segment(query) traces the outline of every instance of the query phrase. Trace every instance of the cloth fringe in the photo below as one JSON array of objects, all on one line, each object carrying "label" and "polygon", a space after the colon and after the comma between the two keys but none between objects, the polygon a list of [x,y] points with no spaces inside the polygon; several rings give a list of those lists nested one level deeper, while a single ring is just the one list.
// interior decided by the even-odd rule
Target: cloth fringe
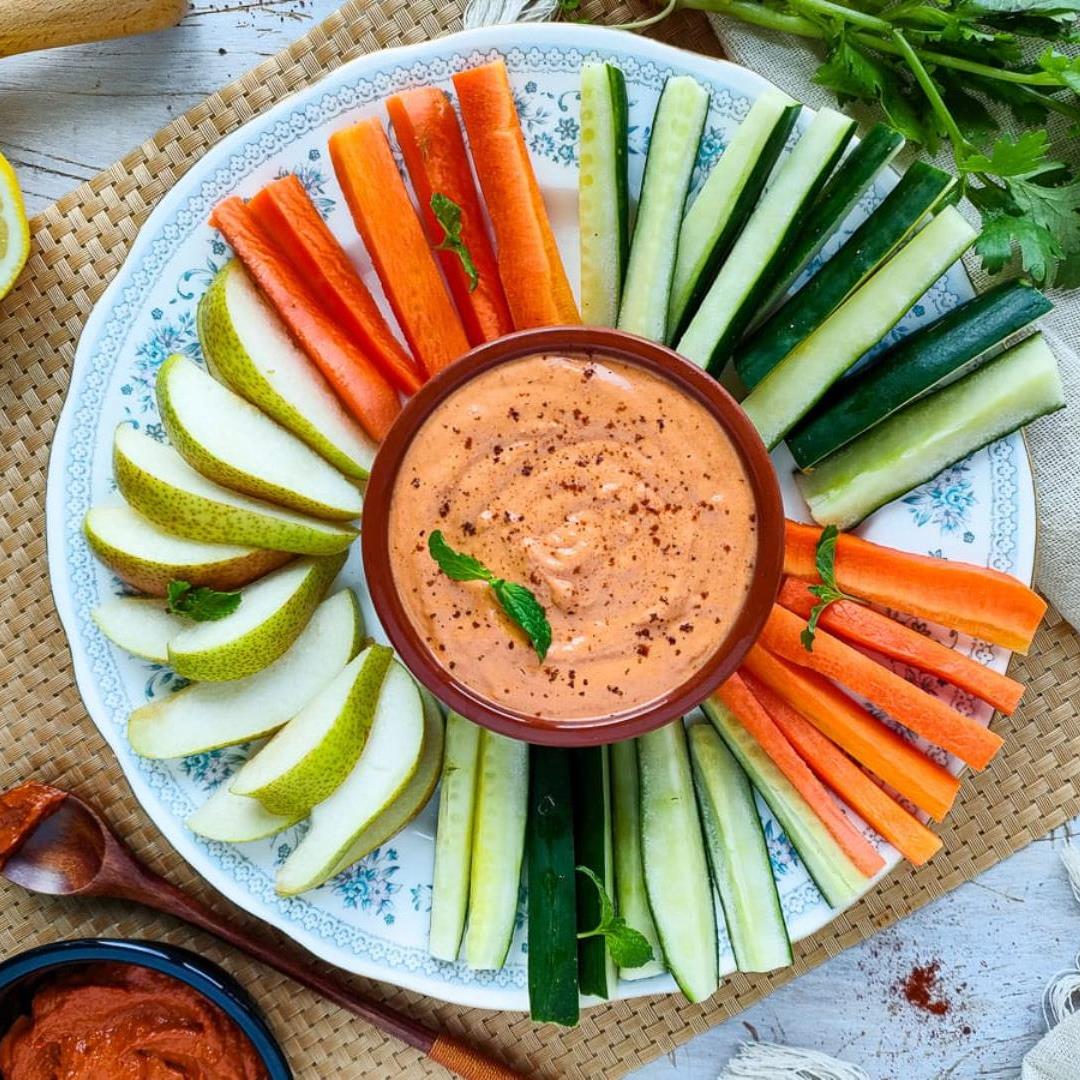
[{"label": "cloth fringe", "polygon": [[788,1047],[774,1043],[759,1042],[744,1044],[736,1056],[730,1061],[718,1080],[870,1080],[868,1074],[861,1068],[816,1051]]},{"label": "cloth fringe", "polygon": [[517,22],[536,22],[551,20],[560,8],[559,0],[468,0],[463,16],[463,24],[465,28],[475,28],[485,26]]}]

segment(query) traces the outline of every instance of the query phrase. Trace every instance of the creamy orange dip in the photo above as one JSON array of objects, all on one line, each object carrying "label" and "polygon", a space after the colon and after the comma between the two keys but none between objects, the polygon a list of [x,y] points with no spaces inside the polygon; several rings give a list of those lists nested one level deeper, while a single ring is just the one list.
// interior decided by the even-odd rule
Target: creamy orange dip
[{"label": "creamy orange dip", "polygon": [[[756,548],[753,494],[737,448],[710,412],[669,380],[631,363],[597,356],[536,355],[508,362],[480,373],[448,397],[419,428],[404,457],[389,504],[389,550],[394,582],[409,618],[441,667],[480,697],[520,713],[554,719],[591,718],[629,711],[665,696],[705,666],[730,631],[751,585]],[[543,663],[499,608],[486,584],[455,582],[440,572],[427,550],[428,534],[438,528],[452,547],[478,558],[498,576],[528,586],[546,610],[553,642]]]}]

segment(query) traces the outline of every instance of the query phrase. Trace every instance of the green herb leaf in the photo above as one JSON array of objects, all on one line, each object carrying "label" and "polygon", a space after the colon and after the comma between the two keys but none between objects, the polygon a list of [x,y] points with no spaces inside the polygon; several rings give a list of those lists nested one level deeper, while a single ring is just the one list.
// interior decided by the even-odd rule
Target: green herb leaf
[{"label": "green herb leaf", "polygon": [[1005,134],[995,142],[989,155],[983,154],[970,155],[962,159],[960,163],[962,169],[970,172],[994,174],[1000,177],[1026,176],[1045,168],[1047,164],[1048,136],[1045,130],[1035,130],[1022,133],[1018,138]]},{"label": "green herb leaf", "polygon": [[443,241],[437,246],[437,250],[447,250],[456,253],[469,280],[469,292],[475,291],[479,282],[479,274],[472,256],[461,234],[462,222],[462,211],[460,206],[447,196],[438,192],[434,192],[430,202],[431,208],[444,232]]},{"label": "green herb leaf", "polygon": [[577,871],[587,877],[594,885],[599,895],[601,910],[601,919],[599,925],[591,931],[580,932],[577,936],[582,939],[600,935],[604,936],[608,951],[616,965],[621,968],[634,968],[642,966],[654,958],[652,947],[643,934],[628,925],[623,917],[615,915],[612,902],[598,876],[587,866],[577,866]]},{"label": "green herb leaf", "polygon": [[812,608],[807,627],[801,632],[800,639],[806,651],[812,651],[818,624],[821,616],[829,605],[839,600],[850,600],[858,602],[856,598],[846,593],[837,586],[835,574],[835,553],[839,532],[835,525],[830,525],[823,530],[816,547],[816,567],[821,583],[809,586],[809,591],[818,599],[818,603]]},{"label": "green herb leaf", "polygon": [[541,662],[545,659],[552,640],[552,632],[544,609],[532,592],[525,586],[497,577],[475,557],[455,550],[446,541],[440,530],[434,530],[429,536],[428,549],[431,556],[447,576],[456,581],[483,581],[489,584],[497,600],[505,613],[528,637]]},{"label": "green herb leaf", "polygon": [[172,580],[167,587],[167,611],[189,618],[196,622],[217,621],[230,615],[237,610],[241,602],[241,592],[225,592],[206,587],[193,587],[190,583],[180,580]]}]

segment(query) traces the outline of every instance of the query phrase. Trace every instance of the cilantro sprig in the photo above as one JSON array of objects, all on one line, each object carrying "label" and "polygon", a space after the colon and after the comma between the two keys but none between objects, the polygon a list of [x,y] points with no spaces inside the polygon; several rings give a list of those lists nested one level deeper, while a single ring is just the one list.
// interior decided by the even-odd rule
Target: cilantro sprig
[{"label": "cilantro sprig", "polygon": [[531,591],[524,586],[498,577],[473,556],[455,550],[446,541],[440,530],[435,530],[429,536],[428,551],[442,572],[455,581],[467,582],[476,580],[486,582],[505,613],[528,637],[541,663],[545,659],[552,640],[552,632],[545,610]]},{"label": "cilantro sprig", "polygon": [[194,587],[188,582],[180,580],[171,580],[167,587],[167,612],[183,616],[197,622],[216,621],[226,617],[237,610],[241,602],[241,594],[237,592],[222,592],[206,586]]},{"label": "cilantro sprig", "polygon": [[616,915],[613,904],[598,876],[588,867],[580,865],[575,868],[591,881],[598,892],[601,910],[600,923],[592,930],[577,933],[578,940],[598,936],[603,936],[612,959],[618,967],[627,969],[643,966],[654,958],[652,947],[644,935],[627,924],[625,918]]},{"label": "cilantro sprig", "polygon": [[801,642],[807,651],[812,651],[819,620],[826,609],[833,603],[840,600],[859,602],[857,598],[845,592],[837,585],[835,573],[835,551],[839,533],[835,525],[829,525],[823,531],[816,546],[815,561],[820,583],[809,586],[809,590],[818,600],[811,611],[807,626],[800,635]]},{"label": "cilantro sprig", "polygon": [[[704,10],[760,27],[821,42],[826,53],[814,81],[834,92],[841,106],[855,100],[875,107],[909,140],[934,152],[943,138],[950,145],[960,180],[958,197],[966,195],[981,214],[983,229],[975,248],[989,274],[1017,263],[1036,284],[1080,288],[1080,179],[1067,151],[1080,136],[1080,59],[1074,46],[1080,42],[1080,0],[717,0],[669,0],[659,13],[629,26],[636,29],[659,21],[680,7]],[[1003,108],[1021,128],[1016,134],[1001,132],[997,116]]]},{"label": "cilantro sprig", "polygon": [[439,192],[434,192],[431,197],[430,206],[444,233],[444,239],[437,245],[436,250],[446,250],[456,253],[469,280],[469,292],[475,291],[479,283],[479,274],[471,253],[462,236],[462,208],[447,196]]}]

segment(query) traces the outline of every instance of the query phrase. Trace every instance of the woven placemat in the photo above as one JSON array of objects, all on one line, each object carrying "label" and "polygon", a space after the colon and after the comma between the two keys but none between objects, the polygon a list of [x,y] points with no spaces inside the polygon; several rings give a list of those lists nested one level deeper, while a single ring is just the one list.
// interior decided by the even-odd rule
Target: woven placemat
[{"label": "woven placemat", "polygon": [[[137,805],[111,754],[86,715],[74,685],[68,648],[52,602],[47,577],[43,511],[48,450],[81,328],[153,205],[205,149],[259,111],[349,58],[387,45],[417,41],[459,28],[459,4],[418,0],[354,0],[303,38],[178,119],[122,160],[51,207],[33,222],[34,252],[18,286],[0,305],[0,582],[0,790],[35,775],[73,790],[105,810],[117,828],[152,867],[252,927],[256,923],[210,891],[166,843]],[[590,1010],[574,1032],[533,1026],[525,1016],[465,1009],[388,987],[358,983],[447,1031],[498,1045],[507,1060],[533,1077],[618,1077],[741,1010],[775,987],[941,895],[1080,812],[1080,670],[1080,638],[1053,613],[1028,658],[1015,662],[1015,674],[1030,685],[1024,706],[1012,720],[998,725],[1007,735],[1006,749],[988,771],[969,782],[943,833],[946,849],[920,871],[898,870],[863,902],[798,948],[795,967],[770,977],[734,977],[707,1003],[692,1007],[676,996],[662,996]],[[190,945],[232,970],[260,1001],[301,1078],[437,1076],[444,1071],[294,985],[174,921],[117,903],[44,900],[0,883],[0,956],[57,938],[91,935],[140,936]],[[655,34],[690,49],[716,54],[720,48],[703,18],[687,12],[665,23]],[[593,0],[583,15],[616,23],[645,13],[643,0]]]}]

